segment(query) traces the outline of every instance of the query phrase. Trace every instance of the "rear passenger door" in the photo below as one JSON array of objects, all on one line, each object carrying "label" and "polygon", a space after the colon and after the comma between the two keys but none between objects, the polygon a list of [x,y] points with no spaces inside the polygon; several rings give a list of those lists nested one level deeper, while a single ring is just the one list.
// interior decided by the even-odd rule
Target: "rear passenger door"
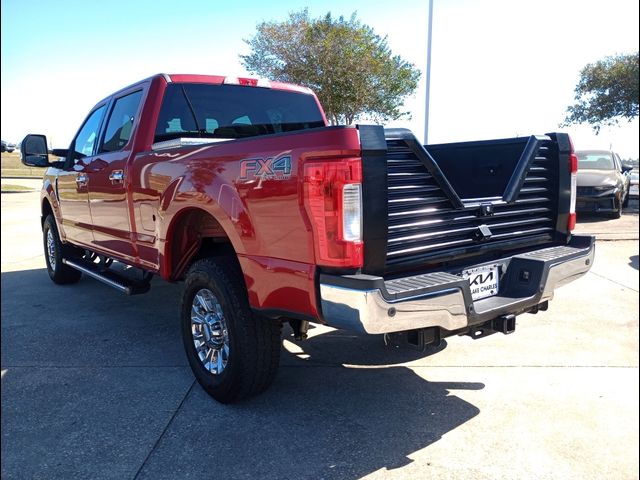
[{"label": "rear passenger door", "polygon": [[139,86],[136,90],[125,92],[114,98],[110,103],[103,134],[95,156],[88,167],[89,175],[89,200],[92,217],[94,221],[93,230],[94,243],[99,250],[132,261],[136,260],[132,241],[127,194],[127,165],[132,152],[132,140],[139,113],[143,90]]}]

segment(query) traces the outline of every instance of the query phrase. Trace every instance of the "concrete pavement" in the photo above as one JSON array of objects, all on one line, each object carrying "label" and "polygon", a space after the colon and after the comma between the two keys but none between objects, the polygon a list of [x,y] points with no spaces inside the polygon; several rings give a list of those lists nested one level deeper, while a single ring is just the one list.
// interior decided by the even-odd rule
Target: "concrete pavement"
[{"label": "concrete pavement", "polygon": [[[452,337],[441,349],[423,354],[384,346],[379,337],[367,337],[321,327],[311,329],[308,342],[294,342],[286,331],[279,374],[271,388],[261,396],[234,406],[223,406],[210,399],[194,382],[182,349],[177,313],[182,286],[155,281],[150,294],[128,298],[88,278],[71,287],[55,287],[45,274],[38,218],[38,193],[2,195],[2,478],[385,478],[575,478],[638,478],[638,240],[599,241],[593,270],[582,279],[558,290],[548,312],[518,317],[518,328],[512,336],[495,335],[475,341],[467,337]],[[638,223],[637,213],[607,224],[608,235],[622,224],[625,232]],[[579,225],[581,230],[604,228],[596,221]]]}]

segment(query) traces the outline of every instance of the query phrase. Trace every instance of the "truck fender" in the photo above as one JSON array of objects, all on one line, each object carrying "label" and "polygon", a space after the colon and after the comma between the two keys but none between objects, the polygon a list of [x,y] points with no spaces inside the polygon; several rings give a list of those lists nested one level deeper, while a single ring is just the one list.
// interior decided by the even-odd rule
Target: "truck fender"
[{"label": "truck fender", "polygon": [[[201,245],[203,238],[227,239],[237,254],[246,252],[245,240],[255,236],[251,220],[236,190],[233,186],[223,182],[219,177],[209,180],[203,189],[197,189],[183,176],[172,182],[164,192],[160,200],[159,216],[161,220],[160,229],[161,255],[163,259],[161,267],[161,276],[174,279],[180,276]],[[176,231],[182,228],[189,230],[182,232]]]}]

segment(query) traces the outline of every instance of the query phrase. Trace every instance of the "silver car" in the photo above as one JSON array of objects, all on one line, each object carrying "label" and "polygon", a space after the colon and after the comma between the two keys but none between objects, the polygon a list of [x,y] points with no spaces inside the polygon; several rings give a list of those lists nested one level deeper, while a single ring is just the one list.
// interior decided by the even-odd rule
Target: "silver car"
[{"label": "silver car", "polygon": [[618,154],[610,151],[600,150],[585,150],[576,152],[578,159],[577,198],[576,211],[581,212],[591,212],[606,213],[615,218],[619,218],[622,214],[623,207],[627,206],[629,200],[630,178],[631,167],[623,164]]},{"label": "silver car", "polygon": [[16,145],[12,143],[3,141],[2,139],[1,144],[1,151],[4,152],[12,153],[16,148]]},{"label": "silver car", "polygon": [[632,171],[630,175],[630,183],[631,185],[629,193],[630,197],[638,197],[639,195],[639,172],[637,171]]}]

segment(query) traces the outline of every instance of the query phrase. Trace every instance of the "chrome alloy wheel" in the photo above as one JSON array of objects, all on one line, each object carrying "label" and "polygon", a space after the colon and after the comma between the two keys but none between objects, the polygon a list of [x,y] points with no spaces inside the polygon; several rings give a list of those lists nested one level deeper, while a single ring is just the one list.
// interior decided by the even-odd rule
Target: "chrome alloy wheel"
[{"label": "chrome alloy wheel", "polygon": [[229,336],[226,322],[221,305],[215,295],[208,289],[204,288],[199,290],[193,299],[191,311],[191,331],[196,352],[205,369],[215,375],[221,374],[227,366],[229,355]]},{"label": "chrome alloy wheel", "polygon": [[49,263],[51,270],[55,271],[56,265],[55,239],[53,233],[50,228],[47,232],[46,242],[47,252]]}]

